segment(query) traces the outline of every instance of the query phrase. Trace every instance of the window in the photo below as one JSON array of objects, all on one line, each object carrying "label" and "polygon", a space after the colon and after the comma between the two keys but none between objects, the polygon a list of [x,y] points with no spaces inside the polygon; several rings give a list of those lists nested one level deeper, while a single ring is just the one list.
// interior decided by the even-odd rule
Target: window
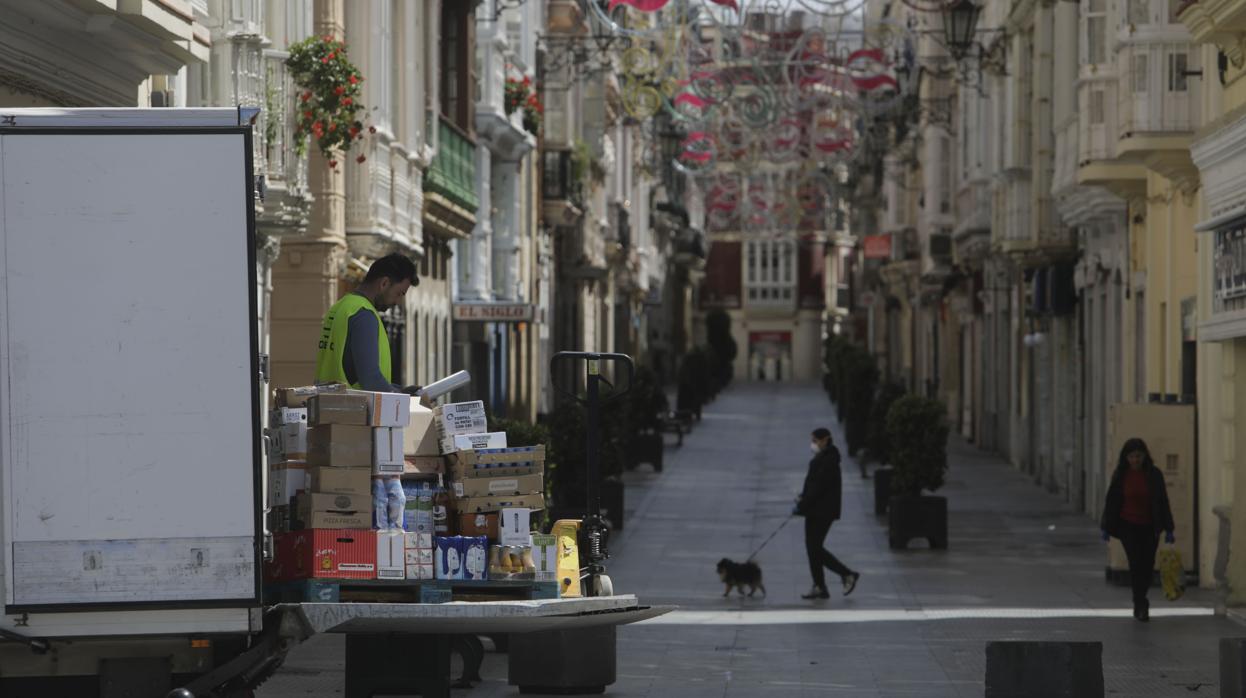
[{"label": "window", "polygon": [[747,243],[745,280],[747,288],[747,297],[751,304],[791,305],[795,297],[795,247],[793,242],[785,240],[754,240]]},{"label": "window", "polygon": [[1093,65],[1099,65],[1107,62],[1107,31],[1106,0],[1090,0],[1086,6],[1087,62]]},{"label": "window", "polygon": [[1137,27],[1142,25],[1149,24],[1149,0],[1128,0],[1127,13],[1127,24]]},{"label": "window", "polygon": [[1133,56],[1133,92],[1140,94],[1145,94],[1148,90],[1149,70],[1148,55],[1143,54]]},{"label": "window", "polygon": [[446,118],[465,131],[472,132],[472,87],[474,83],[472,54],[469,50],[473,44],[474,19],[470,11],[471,3],[447,2],[442,5],[442,28],[440,40],[441,64],[441,87],[440,91],[441,111]]},{"label": "window", "polygon": [[1093,90],[1090,94],[1089,114],[1091,125],[1102,125],[1105,121],[1105,102],[1103,90]]},{"label": "window", "polygon": [[1168,91],[1173,92],[1186,92],[1188,87],[1187,83],[1188,81],[1187,75],[1188,59],[1187,54],[1182,52],[1168,54]]}]

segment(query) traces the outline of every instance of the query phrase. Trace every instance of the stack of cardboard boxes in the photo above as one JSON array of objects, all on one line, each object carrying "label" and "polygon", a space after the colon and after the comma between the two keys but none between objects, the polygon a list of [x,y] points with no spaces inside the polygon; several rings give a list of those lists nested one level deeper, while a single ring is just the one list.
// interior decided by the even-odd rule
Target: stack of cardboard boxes
[{"label": "stack of cardboard boxes", "polygon": [[271,443],[269,483],[270,530],[276,533],[276,559],[269,569],[270,582],[310,577],[347,579],[484,580],[491,575],[503,578],[544,578],[545,558],[554,547],[543,538],[534,552],[531,531],[532,512],[544,509],[544,446],[508,448],[505,433],[490,433],[482,401],[448,404],[430,410],[405,395],[356,391],[332,386],[278,390],[270,424]]},{"label": "stack of cardboard boxes", "polygon": [[[402,501],[396,503],[399,521],[394,530],[373,512],[389,510],[389,501],[380,506],[376,500],[377,486],[385,497],[385,480],[397,480],[403,469],[402,436],[410,414],[410,396],[400,394],[374,393],[331,387],[278,390],[278,407],[273,414],[274,456],[270,473],[270,528],[275,534],[275,559],[268,576],[275,581],[307,577],[404,579],[404,539],[401,527]],[[289,444],[303,445],[302,460]]]}]

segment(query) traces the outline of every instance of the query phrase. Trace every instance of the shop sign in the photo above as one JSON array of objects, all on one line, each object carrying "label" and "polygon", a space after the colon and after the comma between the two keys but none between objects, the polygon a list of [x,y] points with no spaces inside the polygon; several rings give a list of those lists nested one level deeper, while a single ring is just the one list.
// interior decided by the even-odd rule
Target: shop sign
[{"label": "shop sign", "polygon": [[453,305],[453,317],[454,321],[507,322],[531,322],[534,318],[534,306],[530,304],[511,303],[473,302],[471,303],[457,303]]},{"label": "shop sign", "polygon": [[1213,261],[1213,289],[1215,297],[1219,302],[1246,296],[1246,222],[1239,222],[1230,227],[1218,229],[1214,234]]},{"label": "shop sign", "polygon": [[892,236],[889,234],[869,235],[863,237],[862,243],[865,259],[890,259],[892,255]]},{"label": "shop sign", "polygon": [[749,336],[750,344],[754,345],[763,344],[772,344],[789,345],[791,342],[791,332],[776,331],[772,332],[752,332]]}]

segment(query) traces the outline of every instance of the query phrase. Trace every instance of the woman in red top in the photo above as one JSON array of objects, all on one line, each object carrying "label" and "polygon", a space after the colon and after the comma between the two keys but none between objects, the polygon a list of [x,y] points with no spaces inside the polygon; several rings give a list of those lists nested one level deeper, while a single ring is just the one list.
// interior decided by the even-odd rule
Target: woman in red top
[{"label": "woman in red top", "polygon": [[1135,438],[1127,441],[1122,449],[1107,495],[1101,525],[1105,541],[1109,536],[1118,538],[1123,544],[1129,563],[1134,605],[1134,617],[1141,622],[1149,621],[1149,605],[1147,594],[1152,581],[1159,535],[1162,531],[1168,544],[1174,542],[1174,525],[1163,475],[1155,466],[1144,441]]}]

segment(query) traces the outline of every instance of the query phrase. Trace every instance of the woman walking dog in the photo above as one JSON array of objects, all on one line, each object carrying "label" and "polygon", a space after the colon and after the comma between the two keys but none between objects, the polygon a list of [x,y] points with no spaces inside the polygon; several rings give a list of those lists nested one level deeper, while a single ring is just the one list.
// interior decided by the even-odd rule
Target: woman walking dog
[{"label": "woman walking dog", "polygon": [[1119,539],[1124,547],[1129,563],[1135,620],[1149,622],[1149,603],[1147,595],[1152,579],[1160,533],[1164,534],[1166,543],[1174,543],[1174,524],[1163,474],[1154,464],[1143,439],[1133,438],[1124,443],[1107,493],[1101,526],[1104,541],[1114,537]]}]

